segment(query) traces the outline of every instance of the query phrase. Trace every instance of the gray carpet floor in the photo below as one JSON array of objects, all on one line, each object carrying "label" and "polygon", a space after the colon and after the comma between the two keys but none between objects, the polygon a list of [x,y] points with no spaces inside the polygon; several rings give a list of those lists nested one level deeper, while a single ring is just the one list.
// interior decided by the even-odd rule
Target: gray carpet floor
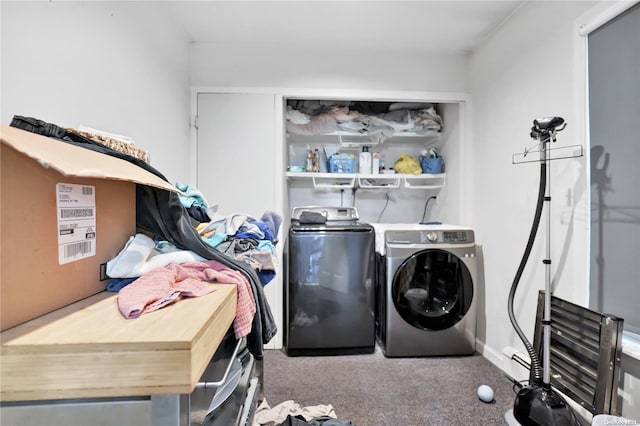
[{"label": "gray carpet floor", "polygon": [[[301,406],[332,405],[338,418],[349,420],[356,426],[366,426],[489,425],[505,425],[504,413],[512,408],[515,396],[511,383],[504,373],[479,354],[470,356],[450,357],[386,358],[377,347],[373,354],[337,356],[289,357],[281,350],[267,350],[264,359],[264,397],[271,407],[288,400],[293,400]],[[477,396],[477,388],[483,384],[491,386],[496,394],[493,403],[483,403]]]}]

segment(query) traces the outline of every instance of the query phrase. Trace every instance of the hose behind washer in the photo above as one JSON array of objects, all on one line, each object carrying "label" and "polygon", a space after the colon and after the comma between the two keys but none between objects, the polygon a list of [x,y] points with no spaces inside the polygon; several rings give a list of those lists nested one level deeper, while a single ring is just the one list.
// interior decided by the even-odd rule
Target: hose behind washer
[{"label": "hose behind washer", "polygon": [[531,344],[517,323],[513,309],[515,293],[533,246],[541,218],[545,196],[547,168],[545,162],[541,162],[539,190],[535,214],[526,248],[510,290],[508,302],[508,312],[510,320],[515,330],[525,347],[531,360],[531,366],[534,377],[534,382],[539,384],[543,382],[542,373],[542,368],[539,357]]}]

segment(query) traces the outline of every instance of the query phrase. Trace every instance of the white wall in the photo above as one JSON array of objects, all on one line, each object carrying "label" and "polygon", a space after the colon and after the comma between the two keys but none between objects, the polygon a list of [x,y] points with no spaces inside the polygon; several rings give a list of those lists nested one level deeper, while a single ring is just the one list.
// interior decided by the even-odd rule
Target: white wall
[{"label": "white wall", "polygon": [[[588,143],[585,138],[585,39],[578,35],[578,28],[590,14],[596,2],[528,2],[479,48],[475,50],[470,60],[470,94],[473,105],[472,131],[475,163],[473,199],[475,227],[478,239],[483,246],[486,291],[479,312],[478,338],[485,345],[482,349],[485,356],[508,373],[521,380],[522,370],[501,354],[504,347],[514,347],[527,354],[508,319],[507,308],[508,294],[526,245],[533,219],[538,187],[540,166],[536,163],[512,164],[512,155],[536,144],[528,135],[534,118],[548,116],[561,116],[568,122],[567,128],[559,134],[556,146],[581,145],[585,147],[585,157],[551,162],[551,252],[554,295],[588,307],[588,195],[585,191],[588,184]],[[519,285],[515,300],[515,313],[525,334],[532,339],[534,324],[537,292],[545,286],[544,264],[546,241],[545,214],[530,258]],[[638,369],[626,355],[623,359],[623,369],[628,372],[621,377],[624,415],[634,418],[638,416],[638,407],[632,403],[639,396],[637,378],[629,375]]]},{"label": "white wall", "polygon": [[188,38],[172,22],[157,12],[151,13],[145,3],[106,2],[9,2],[1,1],[1,122],[8,125],[14,115],[30,116],[65,127],[83,125],[114,133],[132,137],[136,145],[150,153],[152,165],[167,176],[170,181],[187,181],[189,162],[189,81]]},{"label": "white wall", "polygon": [[[472,133],[475,163],[473,191],[477,237],[483,247],[485,264],[486,300],[494,301],[485,307],[486,322],[478,338],[485,334],[485,350],[500,354],[504,346],[520,346],[507,316],[507,302],[509,290],[525,247],[533,219],[538,188],[540,166],[536,163],[512,164],[512,155],[536,144],[528,135],[534,118],[548,116],[562,116],[569,124],[559,135],[557,145],[585,144],[576,116],[583,113],[575,108],[572,80],[574,76],[573,43],[576,35],[572,21],[591,5],[581,2],[531,2],[523,8],[471,56],[470,80],[473,109]],[[569,250],[583,254],[585,245],[584,209],[580,210],[571,235],[568,222],[560,219],[571,213],[574,205],[584,199],[584,183],[578,181],[585,164],[585,157],[577,159],[562,160],[551,163],[552,183],[552,269],[556,270],[563,254],[560,250],[569,237]],[[532,336],[538,290],[544,288],[545,280],[542,262],[545,254],[546,231],[542,225],[516,298],[515,312],[524,331]],[[585,302],[588,286],[585,277],[585,259],[577,263],[581,256],[569,256],[560,281],[555,285],[556,294],[578,302]]]},{"label": "white wall", "polygon": [[194,43],[191,50],[191,82],[195,86],[264,87],[313,89],[441,91],[446,92],[463,92],[467,90],[466,81],[467,59],[465,55],[447,55],[427,57],[419,57],[408,53],[402,54],[373,50],[344,51],[338,47],[330,50],[306,49],[235,44]]}]

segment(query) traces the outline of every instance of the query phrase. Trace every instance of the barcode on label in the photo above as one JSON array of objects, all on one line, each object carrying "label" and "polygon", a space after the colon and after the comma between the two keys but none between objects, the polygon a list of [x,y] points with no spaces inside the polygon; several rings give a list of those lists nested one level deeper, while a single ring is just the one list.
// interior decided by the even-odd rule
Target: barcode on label
[{"label": "barcode on label", "polygon": [[85,241],[66,245],[64,248],[64,258],[71,258],[76,256],[79,254],[85,254],[91,252],[91,241]]},{"label": "barcode on label", "polygon": [[85,195],[93,195],[93,187],[89,186],[83,186],[82,189],[82,194]]},{"label": "barcode on label", "polygon": [[94,208],[66,208],[60,209],[60,218],[62,219],[77,218],[94,217]]}]

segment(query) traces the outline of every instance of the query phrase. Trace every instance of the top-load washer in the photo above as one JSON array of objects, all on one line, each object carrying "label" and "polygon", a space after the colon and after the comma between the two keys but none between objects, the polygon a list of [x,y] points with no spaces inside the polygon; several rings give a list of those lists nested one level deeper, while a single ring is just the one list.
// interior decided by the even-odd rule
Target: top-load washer
[{"label": "top-load washer", "polygon": [[476,325],[476,300],[477,265],[474,231],[470,228],[450,225],[372,224],[376,230],[376,248],[378,263],[378,278],[376,318],[377,339],[384,354],[388,357],[468,355],[475,353]]},{"label": "top-load washer", "polygon": [[374,229],[368,224],[359,221],[358,210],[354,207],[332,207],[310,206],[294,208],[285,249],[285,323],[284,346],[288,355],[327,355],[369,353],[375,350],[375,240]]}]

